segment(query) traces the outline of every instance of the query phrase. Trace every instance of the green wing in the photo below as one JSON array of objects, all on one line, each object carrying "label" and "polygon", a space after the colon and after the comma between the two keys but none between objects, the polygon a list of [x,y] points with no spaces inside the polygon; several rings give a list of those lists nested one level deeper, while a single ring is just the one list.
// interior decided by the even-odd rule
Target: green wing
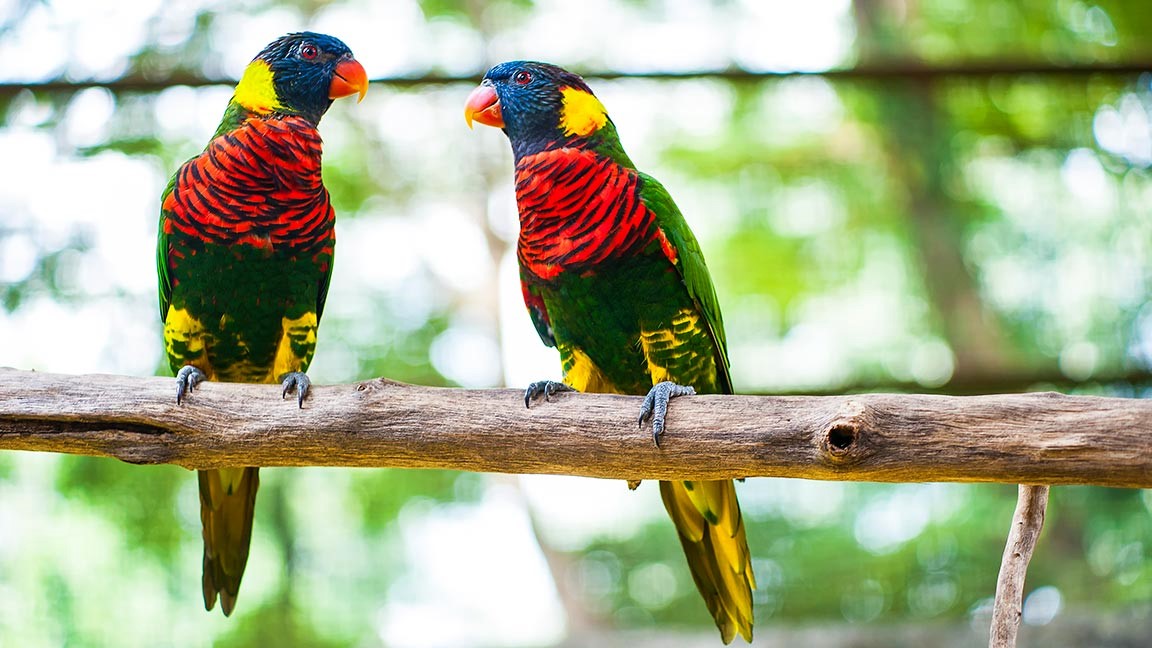
[{"label": "green wing", "polygon": [[680,211],[669,194],[657,180],[640,171],[640,198],[654,214],[659,228],[676,253],[675,265],[689,294],[694,301],[698,311],[704,315],[715,347],[718,360],[716,364],[720,374],[718,382],[726,393],[731,393],[732,389],[725,335],[720,307],[700,246]]},{"label": "green wing", "polygon": [[536,287],[529,283],[526,272],[521,267],[521,285],[523,298],[533,324],[542,342],[549,347],[556,347],[557,345],[549,316],[543,298]]},{"label": "green wing", "polygon": [[329,289],[334,261],[334,253],[333,259],[329,261],[328,270],[322,274],[319,280],[319,286],[317,300],[316,316],[318,325],[322,317]]},{"label": "green wing", "polygon": [[161,206],[158,230],[157,259],[156,259],[158,279],[160,316],[161,322],[166,319],[171,301],[172,291],[172,284],[168,272],[168,238],[165,232],[165,223],[167,216],[163,206],[169,196],[174,190],[178,173],[172,176],[161,197]]}]

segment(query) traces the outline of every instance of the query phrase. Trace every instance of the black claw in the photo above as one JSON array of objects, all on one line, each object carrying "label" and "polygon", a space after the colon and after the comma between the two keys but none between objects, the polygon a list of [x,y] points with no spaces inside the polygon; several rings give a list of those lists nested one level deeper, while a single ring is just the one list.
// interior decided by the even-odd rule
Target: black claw
[{"label": "black claw", "polygon": [[298,407],[302,409],[304,400],[308,393],[311,384],[310,380],[304,372],[289,372],[280,377],[282,388],[282,399],[286,397],[288,393],[295,389],[297,394]]},{"label": "black claw", "polygon": [[551,396],[557,393],[575,391],[573,388],[564,383],[550,380],[542,380],[530,384],[526,389],[524,393],[524,403],[526,408],[530,408],[530,402],[542,393],[545,401],[549,401]]},{"label": "black claw", "polygon": [[654,444],[659,448],[659,439],[665,427],[665,418],[668,406],[669,400],[676,397],[696,394],[693,386],[683,386],[670,381],[664,381],[653,386],[645,397],[638,419],[638,427],[642,427],[644,422],[650,418],[652,419],[652,432]]},{"label": "black claw", "polygon": [[178,406],[181,403],[185,395],[193,391],[202,381],[206,380],[207,376],[203,372],[193,365],[184,365],[178,372],[176,376],[177,384],[177,394],[176,398]]}]

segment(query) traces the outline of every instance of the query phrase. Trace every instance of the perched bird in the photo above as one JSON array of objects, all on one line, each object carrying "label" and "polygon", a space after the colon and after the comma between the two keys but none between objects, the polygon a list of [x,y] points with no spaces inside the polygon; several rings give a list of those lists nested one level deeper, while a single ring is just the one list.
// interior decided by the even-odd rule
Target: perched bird
[{"label": "perched bird", "polygon": [[[583,78],[548,63],[514,61],[492,67],[466,101],[465,120],[503,129],[513,148],[520,229],[517,247],[523,297],[535,327],[545,345],[559,348],[564,382],[534,382],[525,393],[525,405],[538,396],[568,390],[647,395],[638,420],[652,419],[652,433],[658,446],[669,398],[694,393],[732,393],[724,331],[718,301],[699,246],[678,208],[660,182],[636,169],[622,147],[614,124]],[[738,633],[752,640],[754,575],[733,481],[660,481],[660,494],[677,530],[695,582],[726,644]]]},{"label": "perched bird", "polygon": [[[177,378],[178,404],[203,380],[283,384],[283,396],[294,390],[301,408],[311,383],[305,374],[313,355],[333,263],[335,215],[321,177],[321,140],[316,126],[334,99],[356,94],[362,99],[369,85],[365,71],[343,42],[330,36],[309,32],[288,34],[268,44],[247,67],[206,150],[180,166],[162,195],[158,239],[159,304],[168,361]],[[232,613],[249,552],[259,470],[253,466],[198,472],[204,545],[203,593],[206,609],[213,609],[218,595],[224,615]]]}]

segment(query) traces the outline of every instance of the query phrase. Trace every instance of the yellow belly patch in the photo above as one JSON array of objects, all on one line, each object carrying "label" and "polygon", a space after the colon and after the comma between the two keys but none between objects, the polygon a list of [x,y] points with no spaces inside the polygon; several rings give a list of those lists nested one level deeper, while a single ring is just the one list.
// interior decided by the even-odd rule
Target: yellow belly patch
[{"label": "yellow belly patch", "polygon": [[296,319],[282,318],[282,336],[276,354],[272,372],[269,378],[269,382],[275,382],[282,375],[286,373],[306,370],[312,358],[317,340],[318,321],[315,313],[309,312]]},{"label": "yellow belly patch", "polygon": [[589,356],[579,349],[572,347],[561,345],[564,373],[564,382],[578,391],[588,393],[622,393],[613,385]]}]

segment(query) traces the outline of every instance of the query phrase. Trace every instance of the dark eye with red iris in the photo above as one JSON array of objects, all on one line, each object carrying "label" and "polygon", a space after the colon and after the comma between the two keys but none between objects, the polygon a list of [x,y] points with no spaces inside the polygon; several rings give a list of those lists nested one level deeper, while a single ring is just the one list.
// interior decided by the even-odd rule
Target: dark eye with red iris
[{"label": "dark eye with red iris", "polygon": [[532,76],[530,72],[524,70],[520,70],[515,73],[513,77],[514,82],[520,85],[526,85],[532,81]]},{"label": "dark eye with red iris", "polygon": [[300,57],[306,60],[312,60],[316,58],[318,54],[318,49],[313,44],[304,44],[300,50]]}]

